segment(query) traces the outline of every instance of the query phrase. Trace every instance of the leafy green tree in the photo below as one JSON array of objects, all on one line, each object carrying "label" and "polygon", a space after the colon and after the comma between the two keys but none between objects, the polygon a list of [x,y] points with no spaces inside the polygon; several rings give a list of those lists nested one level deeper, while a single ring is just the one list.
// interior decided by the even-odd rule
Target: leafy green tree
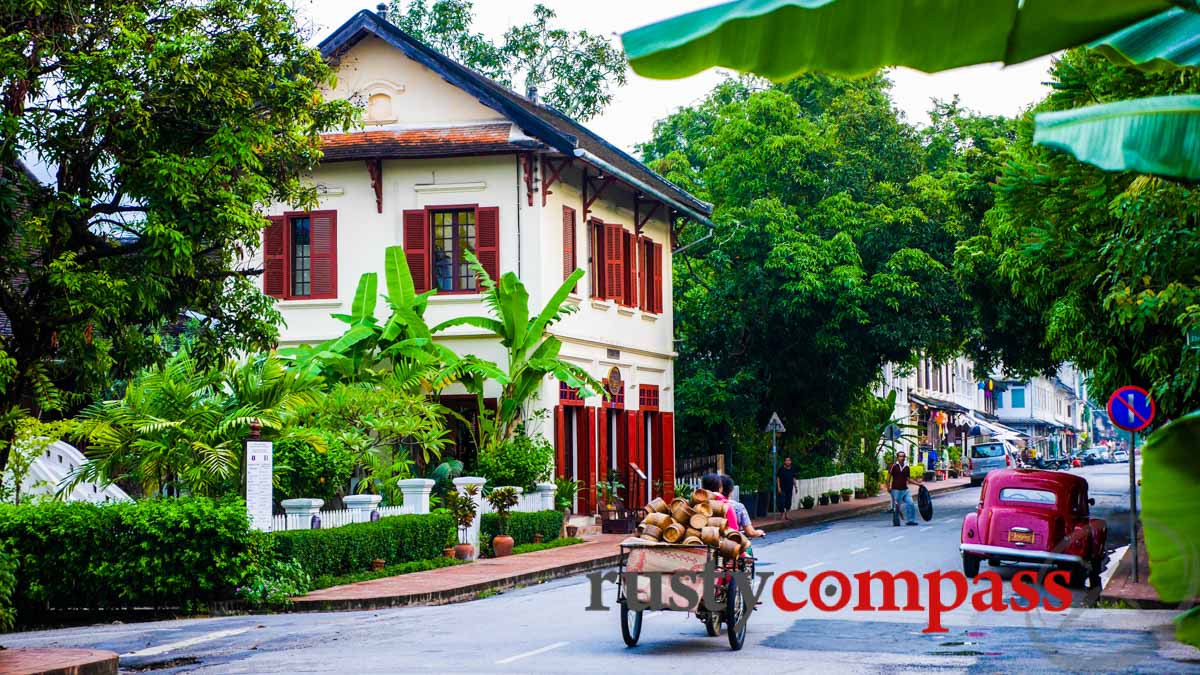
[{"label": "leafy green tree", "polygon": [[[350,124],[354,109],[346,102],[324,102],[320,88],[332,81],[333,71],[296,30],[294,11],[282,0],[100,0],[88,3],[0,2],[0,279],[0,308],[12,322],[12,334],[0,343],[0,413],[21,407],[62,412],[86,403],[112,379],[127,376],[163,356],[154,336],[159,328],[189,310],[204,317],[206,341],[196,351],[212,363],[220,351],[266,347],[275,340],[278,315],[252,282],[257,270],[239,269],[239,258],[259,245],[267,203],[313,204],[316,196],[299,178],[319,160],[319,131]],[[44,185],[16,170],[23,156],[49,168],[51,182]],[[0,425],[0,468],[6,464],[15,417],[5,414]]]},{"label": "leafy green tree", "polygon": [[[714,203],[715,243],[675,260],[675,321],[680,342],[675,381],[682,445],[710,452],[736,446],[734,472],[755,472],[769,444],[760,429],[774,410],[789,423],[784,446],[833,459],[865,423],[863,402],[886,362],[908,363],[920,351],[936,358],[957,352],[971,320],[952,270],[956,244],[977,217],[954,189],[970,143],[938,129],[925,138],[899,117],[887,94],[888,81],[880,76],[854,80],[809,75],[771,87],[751,78],[725,81],[707,99],[660,122],[642,152],[662,172]],[[947,111],[945,128],[964,123],[962,111]]]},{"label": "leafy green tree", "polygon": [[388,12],[390,20],[408,33],[432,46],[451,58],[480,72],[508,87],[514,87],[519,80],[526,87],[537,87],[541,101],[577,120],[585,121],[597,115],[613,100],[613,89],[626,83],[626,63],[623,53],[601,35],[582,30],[572,31],[551,26],[556,13],[540,3],[534,7],[532,20],[524,24],[511,26],[497,44],[474,30],[473,3],[469,0],[435,0],[429,5],[426,0],[392,0]]},{"label": "leafy green tree", "polygon": [[[1194,345],[1200,330],[1200,283],[1200,245],[1192,225],[1200,215],[1200,200],[1193,186],[1132,173],[1109,173],[1033,144],[1031,116],[1025,116],[1018,138],[1006,156],[1008,163],[997,188],[997,202],[981,235],[966,242],[959,252],[960,276],[971,288],[1001,283],[1027,318],[1012,315],[983,327],[980,351],[1011,369],[1036,370],[1068,359],[1090,374],[1093,390],[1107,392],[1127,383],[1149,387],[1164,421],[1200,407],[1200,352]],[[1033,112],[1072,109],[1091,104],[1135,97],[1200,92],[1200,72],[1146,73],[1115,65],[1093,51],[1071,50],[1052,69],[1053,92]],[[987,294],[974,299],[979,312],[989,312]]]}]

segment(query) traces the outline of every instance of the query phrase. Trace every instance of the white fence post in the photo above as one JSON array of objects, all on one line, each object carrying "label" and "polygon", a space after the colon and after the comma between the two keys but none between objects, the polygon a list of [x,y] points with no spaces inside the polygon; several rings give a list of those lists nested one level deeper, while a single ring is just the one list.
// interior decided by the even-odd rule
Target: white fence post
[{"label": "white fence post", "polygon": [[483,514],[483,498],[482,491],[487,481],[484,477],[460,477],[453,480],[454,485],[460,494],[465,494],[465,487],[473,485],[478,486],[479,491],[473,498],[477,507],[475,519],[467,533],[467,542],[474,547],[474,558],[478,557],[480,550],[479,544],[481,519]]},{"label": "white fence post", "polygon": [[414,478],[410,479],[399,480],[397,484],[403,495],[403,505],[407,513],[416,514],[429,514],[430,496],[436,481],[430,479]]},{"label": "white fence post", "polygon": [[372,494],[360,494],[356,495],[349,495],[342,498],[343,503],[347,510],[351,512],[351,522],[359,523],[364,522],[369,522],[371,513],[381,502],[383,496]]},{"label": "white fence post", "polygon": [[285,512],[286,529],[307,529],[313,515],[319,515],[320,509],[324,505],[324,501],[320,499],[296,498],[281,501],[281,505]]},{"label": "white fence post", "polygon": [[556,486],[552,483],[538,483],[535,487],[535,494],[540,501],[540,510],[555,510],[554,497],[555,499]]}]

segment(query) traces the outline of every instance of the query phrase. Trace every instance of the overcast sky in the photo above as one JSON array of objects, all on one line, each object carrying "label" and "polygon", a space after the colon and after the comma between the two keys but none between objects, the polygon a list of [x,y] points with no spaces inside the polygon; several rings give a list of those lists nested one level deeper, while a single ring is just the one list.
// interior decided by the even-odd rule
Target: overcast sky
[{"label": "overcast sky", "polygon": [[[893,98],[911,123],[925,124],[931,98],[948,99],[957,93],[966,107],[987,114],[1015,115],[1048,93],[1044,83],[1050,61],[1048,57],[1011,67],[977,66],[931,75],[905,69],[893,70]],[[589,122],[588,126],[611,142],[627,150],[649,137],[654,123],[680,107],[699,101],[723,75],[711,71],[681,80],[668,81],[643,79],[631,73],[628,84],[617,91],[614,100],[604,113]],[[558,13],[558,26],[571,29],[584,29],[613,36],[644,24],[714,4],[720,0],[603,0],[594,3],[577,0],[540,0]],[[497,38],[509,25],[528,22],[536,0],[475,0],[476,30]],[[376,3],[355,4],[344,0],[294,0],[300,13],[311,22],[318,41],[361,9],[373,9]]]}]

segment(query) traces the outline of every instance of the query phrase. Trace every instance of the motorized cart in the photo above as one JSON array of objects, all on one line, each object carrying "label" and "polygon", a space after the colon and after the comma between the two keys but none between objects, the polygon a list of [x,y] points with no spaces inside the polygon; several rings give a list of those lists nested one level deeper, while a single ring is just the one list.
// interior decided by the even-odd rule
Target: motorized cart
[{"label": "motorized cart", "polygon": [[[635,593],[640,606],[648,605],[653,595],[651,586],[656,578],[644,574],[660,572],[658,594],[663,604],[663,611],[687,611],[693,613],[704,625],[708,636],[717,637],[724,628],[731,650],[740,650],[744,644],[747,622],[741,620],[752,610],[738,588],[733,572],[747,572],[753,580],[755,558],[748,555],[723,556],[717,547],[701,544],[675,544],[631,539],[621,544],[620,573],[618,580],[618,599],[622,636],[627,646],[634,647],[640,638],[644,610],[630,608],[629,597]],[[704,586],[703,572],[710,564],[714,572],[714,594],[719,610],[711,612],[703,603]],[[687,574],[678,582],[691,588],[697,599],[693,602],[675,591],[671,580],[675,574]],[[629,572],[638,573],[636,589],[627,587],[625,575]]]}]

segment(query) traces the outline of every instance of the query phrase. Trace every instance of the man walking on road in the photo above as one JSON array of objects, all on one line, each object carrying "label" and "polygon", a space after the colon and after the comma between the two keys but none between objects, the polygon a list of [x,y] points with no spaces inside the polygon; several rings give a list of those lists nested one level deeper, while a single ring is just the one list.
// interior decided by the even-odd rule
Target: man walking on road
[{"label": "man walking on road", "polygon": [[777,495],[778,503],[776,507],[782,513],[784,521],[788,519],[788,511],[790,510],[797,471],[793,465],[791,457],[785,457],[783,464],[779,469],[776,478],[777,486]]},{"label": "man walking on road", "polygon": [[916,506],[909,491],[908,484],[910,477],[910,468],[906,462],[906,454],[903,450],[896,453],[896,462],[889,468],[890,484],[890,491],[897,514],[892,518],[895,526],[899,526],[899,510],[903,506],[908,526],[914,526],[918,524],[916,520]]}]

